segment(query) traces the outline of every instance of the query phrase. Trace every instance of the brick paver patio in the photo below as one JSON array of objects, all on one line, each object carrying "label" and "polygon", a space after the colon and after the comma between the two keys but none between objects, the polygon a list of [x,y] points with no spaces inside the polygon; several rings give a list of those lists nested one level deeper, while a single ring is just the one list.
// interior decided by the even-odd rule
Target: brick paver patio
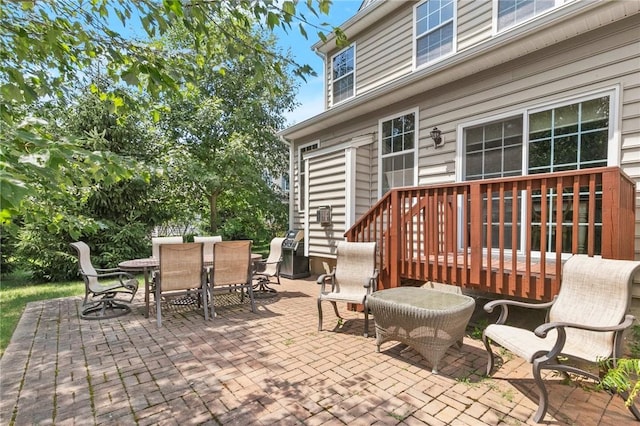
[{"label": "brick paver patio", "polygon": [[[81,298],[67,298],[29,304],[0,363],[0,423],[9,425],[60,424],[182,425],[187,424],[227,425],[374,425],[462,425],[531,424],[537,398],[529,365],[503,352],[504,364],[491,379],[481,377],[487,359],[481,342],[466,336],[461,352],[454,345],[440,363],[440,375],[431,374],[431,366],[414,351],[394,341],[383,344],[381,353],[375,352],[375,339],[362,337],[363,314],[345,311],[346,319],[340,328],[329,304],[325,308],[324,332],[317,332],[316,285],[312,278],[294,281],[285,279],[274,297],[257,298],[258,314],[251,313],[248,306],[227,303],[217,309],[218,317],[205,323],[201,310],[181,306],[163,314],[163,328],[157,329],[154,318],[144,318],[141,290],[131,314],[113,320],[85,321],[77,317]],[[595,425],[623,425],[633,421],[621,398],[561,383],[559,378],[550,376],[550,408],[545,420],[550,424]]]}]

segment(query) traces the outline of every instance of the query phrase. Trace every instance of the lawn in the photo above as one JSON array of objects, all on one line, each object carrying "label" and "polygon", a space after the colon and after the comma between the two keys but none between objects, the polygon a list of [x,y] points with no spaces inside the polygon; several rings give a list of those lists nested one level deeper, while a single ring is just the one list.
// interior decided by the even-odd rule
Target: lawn
[{"label": "lawn", "polygon": [[84,295],[84,283],[80,280],[66,282],[48,283],[34,283],[29,281],[29,276],[25,273],[4,274],[0,280],[0,356],[2,356],[8,345],[12,335],[23,312],[27,303],[35,301],[80,295]]}]

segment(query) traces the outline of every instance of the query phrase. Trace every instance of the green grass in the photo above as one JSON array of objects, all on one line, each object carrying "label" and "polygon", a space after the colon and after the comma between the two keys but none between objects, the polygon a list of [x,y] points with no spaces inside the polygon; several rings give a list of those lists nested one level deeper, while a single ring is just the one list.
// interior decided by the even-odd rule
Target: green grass
[{"label": "green grass", "polygon": [[82,281],[76,281],[52,283],[34,283],[29,281],[27,274],[23,273],[14,273],[5,275],[0,278],[0,357],[3,355],[14,331],[27,303],[34,301],[44,300],[79,295],[84,295],[84,285]]}]

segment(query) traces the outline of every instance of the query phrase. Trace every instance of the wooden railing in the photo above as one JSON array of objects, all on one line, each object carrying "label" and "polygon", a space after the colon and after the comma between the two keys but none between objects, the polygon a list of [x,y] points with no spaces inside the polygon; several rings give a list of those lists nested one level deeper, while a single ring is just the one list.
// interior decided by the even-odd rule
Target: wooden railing
[{"label": "wooden railing", "polygon": [[443,282],[479,291],[537,300],[550,300],[559,290],[562,263],[570,254],[583,253],[591,256],[600,255],[606,258],[633,259],[635,231],[635,183],[616,166],[575,171],[436,185],[392,189],[371,208],[345,235],[349,241],[376,241],[378,245],[378,259],[381,288],[398,287],[402,279]]}]

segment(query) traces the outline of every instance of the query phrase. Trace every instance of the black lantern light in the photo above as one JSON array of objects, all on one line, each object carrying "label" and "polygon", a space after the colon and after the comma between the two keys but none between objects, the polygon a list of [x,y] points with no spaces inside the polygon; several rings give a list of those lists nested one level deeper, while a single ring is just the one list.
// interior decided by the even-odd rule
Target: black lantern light
[{"label": "black lantern light", "polygon": [[443,140],[441,134],[443,133],[436,127],[434,127],[432,131],[431,130],[430,135],[434,142],[436,148],[443,144]]}]

